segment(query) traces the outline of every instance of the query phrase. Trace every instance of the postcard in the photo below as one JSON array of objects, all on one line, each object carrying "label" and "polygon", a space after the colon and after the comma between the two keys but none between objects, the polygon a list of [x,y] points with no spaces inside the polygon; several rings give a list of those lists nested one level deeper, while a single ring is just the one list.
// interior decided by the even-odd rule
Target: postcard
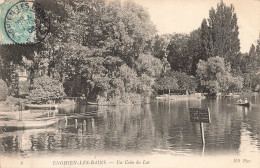
[{"label": "postcard", "polygon": [[0,0],[0,168],[160,168],[260,168],[260,163],[260,6],[260,0],[83,0]]}]

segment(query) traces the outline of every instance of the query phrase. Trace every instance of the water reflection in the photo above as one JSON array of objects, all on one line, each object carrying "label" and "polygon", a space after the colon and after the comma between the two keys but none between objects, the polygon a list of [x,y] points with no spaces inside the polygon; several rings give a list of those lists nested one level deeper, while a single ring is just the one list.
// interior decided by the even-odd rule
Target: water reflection
[{"label": "water reflection", "polygon": [[[6,154],[19,154],[29,156],[41,151],[50,152],[59,154],[68,151],[72,153],[79,150],[87,152],[109,152],[152,153],[166,153],[176,155],[201,155],[203,152],[205,155],[232,154],[260,153],[260,122],[259,94],[255,95],[247,95],[248,99],[252,102],[252,106],[249,108],[235,105],[235,99],[231,98],[213,99],[182,101],[161,101],[141,106],[122,106],[118,107],[94,106],[76,106],[70,109],[59,109],[60,119],[58,123],[48,128],[31,130],[23,130],[12,132],[4,132],[0,134],[0,152]],[[204,150],[201,143],[200,124],[190,122],[189,107],[209,107],[211,114],[211,124],[204,124],[205,136],[206,144]],[[69,115],[66,122],[64,115]]]}]

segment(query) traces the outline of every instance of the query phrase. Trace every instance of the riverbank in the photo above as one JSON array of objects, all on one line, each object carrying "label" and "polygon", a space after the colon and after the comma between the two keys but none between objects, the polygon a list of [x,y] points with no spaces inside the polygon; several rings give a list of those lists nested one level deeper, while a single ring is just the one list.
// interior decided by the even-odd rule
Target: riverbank
[{"label": "riverbank", "polygon": [[166,94],[158,96],[154,99],[158,100],[192,100],[201,99],[205,99],[206,97],[201,93],[193,93],[195,94],[185,95],[170,95]]}]

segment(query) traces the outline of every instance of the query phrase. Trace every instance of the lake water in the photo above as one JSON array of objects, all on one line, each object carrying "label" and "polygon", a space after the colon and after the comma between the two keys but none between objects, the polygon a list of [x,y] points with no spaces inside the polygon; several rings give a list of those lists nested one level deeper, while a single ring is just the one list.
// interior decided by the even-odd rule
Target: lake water
[{"label": "lake water", "polygon": [[[66,109],[59,109],[60,119],[58,123],[50,127],[42,129],[24,130],[20,130],[9,132],[5,132],[1,129],[0,140],[0,153],[6,155],[21,154],[29,156],[41,153],[48,154],[48,153],[57,154],[71,153],[80,151],[93,154],[98,153],[112,153],[119,154],[123,153],[156,154],[166,154],[186,156],[193,155],[201,155],[202,151],[206,155],[210,155],[251,154],[260,153],[260,95],[255,93],[242,96],[247,98],[253,104],[248,108],[235,105],[237,98],[206,99],[202,100],[172,101],[160,101],[145,105],[132,107],[128,106],[113,107],[80,105]],[[201,136],[199,123],[190,123],[189,107],[209,107],[211,114],[211,124],[205,123],[204,126],[206,144],[204,150],[201,142]],[[70,115],[66,124],[64,117],[66,115]],[[75,121],[75,115],[77,115],[77,121]]]}]

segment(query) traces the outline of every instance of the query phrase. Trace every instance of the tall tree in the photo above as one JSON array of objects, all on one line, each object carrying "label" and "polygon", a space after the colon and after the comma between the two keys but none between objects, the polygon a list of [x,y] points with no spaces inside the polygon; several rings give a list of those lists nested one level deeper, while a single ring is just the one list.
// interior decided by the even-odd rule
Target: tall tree
[{"label": "tall tree", "polygon": [[257,41],[256,50],[257,62],[259,68],[260,66],[260,35],[259,33],[259,37]]},{"label": "tall tree", "polygon": [[201,39],[201,44],[200,42],[201,46],[202,54],[201,59],[203,60],[207,60],[208,58],[213,56],[213,43],[210,27],[209,27],[206,19],[203,19],[202,23],[201,24],[201,31],[200,35]]},{"label": "tall tree", "polygon": [[202,46],[204,50],[204,55],[207,57],[215,56],[219,56],[223,58],[225,58],[226,61],[230,62],[232,68],[236,66],[234,63],[240,50],[240,41],[238,36],[239,34],[239,28],[237,24],[237,16],[234,10],[234,6],[232,5],[228,6],[222,1],[218,4],[216,9],[212,8],[209,12],[209,17],[207,21],[204,19],[201,26],[202,34]]}]

